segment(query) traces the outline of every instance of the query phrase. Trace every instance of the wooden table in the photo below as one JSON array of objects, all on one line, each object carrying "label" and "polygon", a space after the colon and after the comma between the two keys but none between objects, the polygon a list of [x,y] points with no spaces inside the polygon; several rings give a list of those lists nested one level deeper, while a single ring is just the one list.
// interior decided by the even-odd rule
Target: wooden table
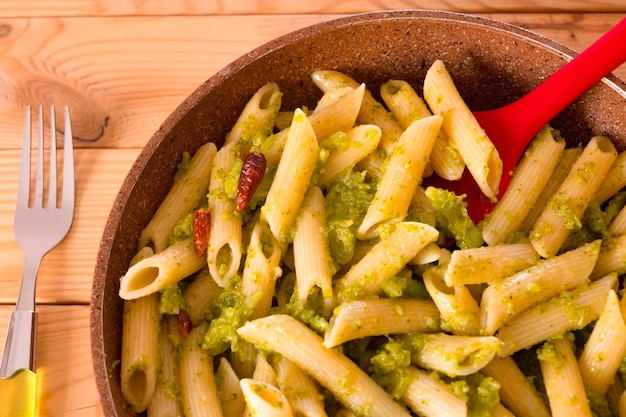
[{"label": "wooden table", "polygon": [[[114,0],[0,0],[0,351],[4,346],[7,324],[19,290],[23,256],[13,236],[13,218],[16,200],[19,158],[26,104],[71,105],[76,149],[77,203],[73,227],[65,240],[44,259],[38,279],[39,342],[36,356],[42,378],[40,386],[40,416],[102,416],[91,360],[89,306],[93,271],[102,230],[117,192],[131,165],[152,134],[181,101],[201,83],[231,61],[269,40],[296,29],[347,14],[381,9],[430,8],[474,13],[513,23],[548,36],[578,51],[582,50],[626,15],[626,3],[622,0],[561,0],[555,8],[551,2],[536,0],[428,0],[355,0],[351,1],[319,0],[308,2],[285,0],[242,0],[222,1],[182,0],[152,1]],[[615,71],[619,77],[626,80],[626,65]]]}]

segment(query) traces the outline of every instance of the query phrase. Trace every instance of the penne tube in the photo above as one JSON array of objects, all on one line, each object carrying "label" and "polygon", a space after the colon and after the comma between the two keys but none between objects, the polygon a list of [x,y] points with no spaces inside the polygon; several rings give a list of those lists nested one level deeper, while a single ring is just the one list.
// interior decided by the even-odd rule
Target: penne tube
[{"label": "penne tube", "polygon": [[246,409],[246,405],[240,383],[240,380],[228,360],[224,357],[220,357],[217,369],[215,373],[216,389],[224,417],[241,417]]},{"label": "penne tube", "polygon": [[242,275],[242,283],[241,290],[244,295],[250,296],[256,293],[262,294],[251,315],[251,319],[262,317],[269,314],[274,293],[275,284],[278,277],[282,275],[282,270],[280,264],[281,251],[278,243],[274,239],[267,224],[259,221],[254,225],[246,254],[246,259]]},{"label": "penne tube", "polygon": [[625,234],[612,238],[606,239],[601,246],[597,261],[591,274],[590,278],[593,280],[606,275],[612,272],[615,272],[620,275],[626,272],[626,234]]},{"label": "penne tube", "polygon": [[495,356],[486,366],[481,369],[481,373],[498,381],[500,384],[499,396],[502,403],[518,417],[551,417],[550,412],[542,399],[526,375],[523,374],[511,356],[501,357]]},{"label": "penne tube", "polygon": [[346,134],[347,145],[345,149],[334,149],[330,152],[322,173],[317,182],[320,187],[326,187],[340,177],[341,174],[361,161],[375,150],[378,145],[381,135],[381,131],[379,127],[375,125],[359,125],[349,130]]},{"label": "penne tube", "polygon": [[182,416],[182,405],[179,400],[180,396],[178,368],[175,358],[175,349],[168,332],[169,326],[166,320],[161,321],[158,343],[159,353],[159,370],[154,393],[147,408],[147,415],[151,417],[157,417],[162,416],[169,417]]},{"label": "penne tube", "polygon": [[206,258],[197,256],[194,248],[193,239],[189,238],[175,243],[164,250],[141,260],[130,267],[121,279],[119,294],[122,299],[129,300],[139,298],[162,290],[193,274],[206,265]]},{"label": "penne tube", "polygon": [[498,351],[500,342],[495,336],[461,336],[439,333],[437,334],[424,334],[409,336],[409,339],[414,346],[411,357],[412,363],[422,368],[438,371],[450,376],[466,376],[477,372],[489,363]]},{"label": "penne tube", "polygon": [[538,263],[509,277],[501,279],[490,285],[484,290],[480,304],[481,310],[481,326],[485,334],[494,334],[497,329],[528,308],[554,296],[564,291],[573,289],[585,283],[589,278],[599,254],[601,240],[593,242]]},{"label": "penne tube", "polygon": [[452,144],[456,148],[463,159],[469,171],[479,186],[484,195],[490,198],[496,198],[499,191],[499,186],[502,176],[502,162],[497,150],[463,100],[442,60],[436,60],[428,70],[424,82],[424,98],[435,115],[441,115],[443,119],[442,126]]},{"label": "penne tube", "polygon": [[[361,85],[331,104],[321,110],[310,115],[309,120],[312,129],[317,140],[321,142],[327,138],[332,134],[341,131],[346,132],[353,128],[362,103],[365,91],[365,85]],[[279,132],[271,136],[262,144],[261,149],[268,163],[273,164],[278,164],[284,151],[292,127],[290,123],[290,127]]]},{"label": "penne tube", "polygon": [[253,379],[246,378],[241,380],[240,384],[250,415],[257,417],[292,417],[293,415],[290,405],[282,391],[274,386],[266,383],[253,380]]},{"label": "penne tube", "polygon": [[477,335],[480,330],[480,308],[477,301],[472,295],[467,287],[463,285],[447,286],[444,280],[442,267],[431,267],[426,269],[423,275],[423,280],[427,291],[441,313],[442,323],[442,327],[454,334],[459,335]]},{"label": "penne tube", "polygon": [[255,368],[253,374],[252,378],[257,381],[264,382],[276,386],[278,385],[278,377],[272,365],[268,362],[267,358],[264,353],[259,353],[256,358]]},{"label": "penne tube", "polygon": [[310,181],[317,164],[319,146],[310,122],[302,110],[296,110],[286,143],[273,181],[267,196],[265,204],[261,209],[261,218],[267,222],[275,240],[282,243],[286,243],[288,239],[289,229],[293,227],[300,206],[309,187]]},{"label": "penne tube", "polygon": [[569,173],[572,167],[583,151],[580,146],[575,148],[567,148],[563,150],[554,170],[540,194],[536,202],[522,223],[520,228],[524,233],[528,233],[536,222],[548,201],[556,192],[563,182]]},{"label": "penne tube", "polygon": [[120,370],[121,390],[124,397],[133,410],[138,413],[146,410],[154,393],[156,385],[159,353],[158,347],[160,319],[158,308],[159,294],[152,294],[133,300],[124,301],[123,314],[122,340]]},{"label": "penne tube", "polygon": [[320,289],[325,303],[325,309],[329,314],[332,307],[333,298],[332,277],[335,271],[329,250],[326,236],[324,232],[326,225],[325,202],[323,194],[319,187],[313,185],[306,194],[296,226],[293,244],[294,259],[296,276],[296,288],[300,302],[307,306],[307,299],[312,288],[316,287]]},{"label": "penne tube", "polygon": [[613,219],[610,224],[607,230],[610,234],[615,235],[619,235],[626,234],[626,206],[624,206],[617,214]]},{"label": "penne tube", "polygon": [[535,264],[539,261],[539,256],[530,243],[516,243],[499,245],[488,247],[481,247],[457,250],[453,251],[444,278],[447,286],[488,283],[512,275]]},{"label": "penne tube", "polygon": [[420,300],[382,298],[380,299],[373,299],[349,301],[344,302],[337,307],[329,322],[329,326],[324,336],[324,347],[331,348],[351,340],[371,336],[397,334],[403,334],[413,332],[432,332],[440,330],[439,313],[436,305],[432,301]]},{"label": "penne tube", "polygon": [[[405,129],[416,120],[431,116],[432,114],[423,99],[419,96],[408,82],[401,80],[389,80],[381,86],[381,97],[391,111],[402,126]],[[440,130],[434,143],[430,157],[430,163],[435,173],[442,178],[451,181],[460,179],[465,168],[465,164],[458,152],[450,143],[449,139],[444,130]]]},{"label": "penne tube", "polygon": [[466,416],[468,412],[467,402],[459,398],[451,388],[440,380],[421,370],[413,366],[407,367],[407,386],[402,396],[402,401],[414,412],[421,416],[428,417],[453,417]]},{"label": "penne tube", "polygon": [[603,182],[599,187],[594,196],[594,200],[601,204],[605,202],[615,195],[615,194],[626,186],[626,152],[622,151],[618,155],[605,177]]},{"label": "penne tube", "polygon": [[283,357],[279,357],[276,361],[275,365],[279,389],[282,390],[295,416],[310,417],[327,417],[324,404],[324,397],[315,381],[311,378],[300,368],[292,362]]},{"label": "penne tube", "polygon": [[203,145],[196,151],[184,173],[175,179],[173,184],[168,193],[149,222],[140,234],[138,245],[140,249],[147,246],[152,246],[155,252],[160,252],[167,247],[170,234],[178,222],[194,209],[206,194],[209,186],[212,165],[217,149],[214,143],[210,142]]},{"label": "penne tube", "polygon": [[437,115],[417,120],[403,132],[388,157],[373,200],[370,204],[363,220],[357,230],[357,237],[363,240],[370,239],[378,236],[377,227],[391,221],[402,221],[406,216],[414,194],[417,187],[421,181],[433,145],[441,125],[442,118]]},{"label": "penne tube", "polygon": [[230,145],[222,147],[218,152],[214,160],[214,165],[209,186],[208,203],[208,208],[210,212],[210,231],[206,258],[211,275],[220,287],[225,287],[230,279],[238,272],[243,251],[242,236],[242,216],[236,209],[236,195],[229,195],[225,189],[225,183],[229,180],[229,176],[237,158],[236,149],[236,144],[232,143]]},{"label": "penne tube", "polygon": [[286,315],[278,314],[248,322],[237,330],[240,336],[264,350],[269,350],[280,354],[294,363],[315,379],[324,387],[330,391],[341,404],[359,414],[366,414],[372,417],[407,416],[410,414],[397,403],[359,367],[347,357],[335,349],[328,349],[324,347],[322,338],[293,317]]},{"label": "penne tube", "polygon": [[[386,109],[381,103],[374,98],[370,90],[366,88],[363,97],[361,106],[356,121],[360,124],[371,124],[379,126],[382,132],[379,147],[387,153],[391,151],[395,143],[402,134],[403,129],[391,112]],[[356,81],[347,75],[338,71],[330,70],[319,70],[313,72],[311,77],[314,83],[324,92],[340,89],[351,88],[355,89],[360,86]]]},{"label": "penne tube", "polygon": [[569,292],[563,293],[556,297],[546,301],[522,313],[500,328],[496,334],[502,345],[498,355],[504,357],[537,344],[563,332],[581,329],[589,323],[598,319],[603,309],[606,299],[606,295],[610,289],[616,288],[617,280],[617,274],[610,274],[589,284],[585,284]]},{"label": "penne tube", "polygon": [[530,144],[516,168],[504,194],[490,213],[486,216],[482,226],[482,237],[490,246],[505,242],[511,234],[518,229],[537,201],[541,192],[549,180],[565,147],[565,141],[559,137],[554,137],[552,128],[546,126],[541,130]]},{"label": "penne tube", "polygon": [[275,82],[268,82],[259,89],[246,104],[235,123],[227,135],[223,146],[228,146],[232,144],[237,144],[240,148],[240,154],[247,154],[250,147],[257,138],[257,136],[268,137],[272,134],[272,129],[274,124],[274,120],[281,106],[282,100],[282,94],[278,86]]},{"label": "penne tube", "polygon": [[187,309],[186,311],[194,325],[196,325],[210,314],[210,309],[213,305],[221,289],[213,279],[209,273],[208,268],[203,268],[196,276],[194,280],[187,286],[183,292],[183,296]]},{"label": "penne tube", "polygon": [[625,357],[626,351],[626,327],[617,295],[614,290],[610,290],[603,310],[586,343],[578,361],[581,375],[586,388],[591,392],[602,395],[606,394]]},{"label": "penne tube", "polygon": [[391,234],[378,243],[338,281],[338,289],[341,290],[354,285],[359,287],[368,294],[380,294],[383,281],[394,276],[427,245],[438,238],[438,230],[426,224],[415,222],[401,222],[396,224]]},{"label": "penne tube", "polygon": [[588,417],[592,416],[589,403],[570,340],[565,334],[565,337],[550,340],[546,342],[538,352],[538,356],[544,383],[549,400],[552,416],[557,417],[573,416]]},{"label": "penne tube", "polygon": [[540,255],[547,258],[556,255],[572,230],[580,227],[581,218],[590,201],[593,197],[617,155],[615,147],[607,137],[601,136],[595,136],[585,147],[582,153],[557,191],[550,199],[531,230],[529,238],[532,245]]},{"label": "penne tube", "polygon": [[181,388],[181,399],[186,417],[223,417],[221,405],[217,391],[213,366],[213,359],[207,350],[201,348],[202,341],[207,330],[207,326],[202,325],[195,328],[185,339],[179,362],[179,369]]}]

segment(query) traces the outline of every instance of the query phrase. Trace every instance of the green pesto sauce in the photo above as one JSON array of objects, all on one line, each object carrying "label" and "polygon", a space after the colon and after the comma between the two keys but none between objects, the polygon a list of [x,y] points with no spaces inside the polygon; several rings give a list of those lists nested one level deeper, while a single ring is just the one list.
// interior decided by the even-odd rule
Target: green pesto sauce
[{"label": "green pesto sauce", "polygon": [[327,218],[327,233],[330,253],[333,260],[339,264],[344,264],[350,261],[354,253],[356,238],[356,231],[367,211],[368,206],[375,194],[375,187],[366,178],[365,172],[357,172],[353,170],[349,170],[329,187],[326,196],[325,207]]},{"label": "green pesto sauce", "polygon": [[436,226],[440,232],[440,238],[446,239],[446,236],[451,236],[455,239],[458,246],[462,249],[472,248],[481,246],[484,242],[480,231],[470,218],[467,212],[467,204],[464,200],[465,195],[459,196],[450,191],[430,186],[426,190],[426,195],[432,204],[436,211]]},{"label": "green pesto sauce", "polygon": [[184,240],[193,236],[193,213],[190,213],[177,222],[173,229],[168,238],[168,246],[174,243],[179,241]]},{"label": "green pesto sauce", "polygon": [[158,308],[160,314],[178,315],[180,312],[180,310],[186,310],[187,306],[185,300],[183,296],[180,288],[178,284],[174,284],[162,291],[160,295]]}]

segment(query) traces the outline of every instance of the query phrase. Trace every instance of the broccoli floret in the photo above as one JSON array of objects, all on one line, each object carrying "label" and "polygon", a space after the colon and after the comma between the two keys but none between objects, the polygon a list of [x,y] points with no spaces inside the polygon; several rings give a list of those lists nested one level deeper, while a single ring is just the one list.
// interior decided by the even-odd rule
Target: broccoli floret
[{"label": "broccoli floret", "polygon": [[403,344],[390,338],[370,359],[370,370],[372,373],[372,378],[388,392],[392,398],[397,399],[401,398],[408,385],[409,381],[406,374],[406,370],[411,363],[411,352],[404,348]]},{"label": "broccoli floret", "polygon": [[178,284],[174,284],[161,292],[159,302],[159,310],[160,314],[176,315],[180,313],[180,310],[186,310],[187,306],[185,300],[183,296],[180,288]]},{"label": "broccoli floret", "polygon": [[367,211],[369,204],[373,198],[375,193],[374,187],[366,180],[365,172],[356,172],[350,169],[328,189],[325,205],[328,225],[327,232],[331,256],[339,264],[345,264],[353,257],[356,238],[356,231]]},{"label": "broccoli floret", "polygon": [[464,196],[458,196],[450,191],[430,186],[426,190],[426,195],[432,204],[436,211],[436,226],[440,231],[442,237],[451,236],[456,240],[456,244],[462,249],[478,247],[484,243],[481,232],[468,215],[467,210],[467,204],[464,200]]},{"label": "broccoli floret", "polygon": [[212,356],[217,356],[230,348],[236,352],[238,348],[239,337],[236,330],[243,325],[251,316],[262,295],[260,292],[247,296],[241,292],[240,283],[240,279],[234,278],[229,283],[221,292],[216,301],[215,305],[214,318],[210,323],[208,331],[205,335],[202,347],[210,352]]}]

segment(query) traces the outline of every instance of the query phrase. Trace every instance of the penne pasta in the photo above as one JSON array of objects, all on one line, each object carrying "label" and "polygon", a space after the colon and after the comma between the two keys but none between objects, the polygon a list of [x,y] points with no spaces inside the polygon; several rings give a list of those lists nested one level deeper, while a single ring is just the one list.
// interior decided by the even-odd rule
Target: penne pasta
[{"label": "penne pasta", "polygon": [[293,412],[296,416],[309,417],[323,417],[327,416],[324,404],[324,397],[314,380],[309,377],[302,369],[284,357],[279,357],[275,364],[278,381],[278,386],[283,392]]},{"label": "penne pasta", "polygon": [[590,277],[592,280],[604,276],[609,273],[615,272],[621,275],[626,272],[626,234],[625,234],[612,238],[606,239],[601,246],[599,255]]},{"label": "penne pasta", "polygon": [[225,357],[220,357],[217,369],[215,373],[216,389],[224,417],[241,417],[246,409],[246,405],[240,383],[240,380],[230,363]]},{"label": "penne pasta", "polygon": [[206,265],[206,258],[197,256],[192,239],[190,238],[175,243],[164,250],[141,260],[129,268],[125,275],[121,278],[119,294],[122,299],[129,300],[134,299],[158,292],[193,274]]},{"label": "penne pasta", "polygon": [[292,417],[293,415],[290,405],[282,391],[272,385],[246,378],[241,380],[240,385],[250,414],[255,417]]},{"label": "penne pasta", "polygon": [[402,221],[406,216],[417,186],[420,182],[436,137],[441,125],[441,116],[431,116],[416,121],[404,131],[398,140],[388,158],[373,200],[369,206],[365,217],[357,230],[357,237],[363,240],[370,239],[378,236],[377,228],[382,225],[391,221]]},{"label": "penne pasta", "polygon": [[537,201],[541,192],[550,178],[565,147],[565,141],[559,137],[554,137],[552,127],[546,126],[541,130],[530,144],[516,168],[512,176],[510,183],[502,197],[483,221],[482,230],[483,239],[490,245],[506,242],[510,235],[518,229]]},{"label": "penne pasta", "polygon": [[346,301],[338,306],[330,320],[328,329],[324,335],[324,347],[331,348],[337,346],[347,341],[370,336],[397,334],[402,334],[412,332],[432,332],[440,330],[439,313],[436,305],[430,301],[420,300],[386,299],[379,299]]},{"label": "penne pasta", "polygon": [[[382,104],[374,98],[370,90],[366,88],[363,97],[361,106],[356,120],[361,124],[373,124],[379,126],[382,132],[379,147],[386,152],[390,152],[398,138],[401,136],[403,129],[391,112],[384,108]],[[328,70],[319,70],[314,72],[311,77],[313,81],[323,92],[327,92],[339,89],[351,88],[356,89],[359,85],[356,81],[347,75],[338,71]]]},{"label": "penne pasta", "polygon": [[598,201],[601,205],[612,197],[626,185],[626,152],[622,151],[618,155],[605,177],[594,196],[594,200]]},{"label": "penne pasta", "polygon": [[225,183],[229,180],[229,176],[237,158],[236,151],[236,144],[233,143],[220,149],[215,157],[213,170],[211,176],[211,181],[209,186],[208,207],[210,214],[210,231],[206,258],[211,275],[220,287],[226,286],[229,280],[234,277],[239,268],[243,251],[242,238],[242,218],[236,207],[236,195],[229,195],[225,189]]},{"label": "penne pasta", "polygon": [[538,352],[538,356],[544,383],[547,393],[553,417],[577,416],[592,417],[589,403],[570,340],[566,337],[548,340]]},{"label": "penne pasta", "polygon": [[497,150],[467,106],[458,91],[442,60],[436,60],[428,70],[424,82],[424,98],[433,112],[443,117],[442,126],[452,144],[456,148],[463,159],[470,173],[486,196],[491,199],[498,197],[499,187],[502,176],[502,162]]},{"label": "penne pasta", "polygon": [[376,294],[380,293],[383,281],[394,276],[429,243],[435,241],[438,235],[437,229],[422,223],[412,222],[402,222],[395,225],[391,234],[374,246],[357,264],[353,265],[350,269],[338,282],[338,291],[354,285],[358,286],[368,294]]},{"label": "penne pasta", "polygon": [[151,294],[134,300],[128,300],[124,301],[120,368],[121,388],[123,396],[135,412],[144,412],[148,406],[155,390],[157,377],[158,358],[159,358],[158,348],[160,317],[158,311],[158,294]]},{"label": "penne pasta", "polygon": [[258,136],[265,137],[269,137],[272,133],[275,118],[281,106],[281,102],[282,94],[278,86],[275,82],[269,82],[262,86],[252,97],[246,104],[235,123],[227,135],[223,146],[227,147],[232,144],[236,144],[243,149],[238,150],[242,154],[247,154],[251,146]]},{"label": "penne pasta", "polygon": [[593,197],[617,155],[615,148],[608,138],[601,136],[596,136],[589,142],[565,179],[557,191],[550,199],[530,232],[530,242],[540,255],[547,258],[556,255],[572,230],[579,227],[582,216],[589,202]]},{"label": "penne pasta", "polygon": [[[365,85],[361,85],[341,97],[335,102],[319,111],[312,114],[308,118],[316,138],[320,143],[331,135],[339,131],[346,132],[353,128],[362,103],[365,91]],[[281,158],[293,125],[293,117],[290,126],[290,127],[282,130],[269,138],[262,144],[261,149],[268,163],[277,165]]]},{"label": "penne pasta", "polygon": [[198,326],[186,337],[181,354],[179,368],[181,388],[181,396],[185,417],[223,417],[221,405],[217,391],[213,366],[213,359],[207,350],[201,348],[201,342],[207,330],[207,326]]},{"label": "penne pasta", "polygon": [[154,393],[148,405],[147,414],[150,417],[176,417],[182,415],[182,406],[179,400],[180,396],[178,369],[174,354],[174,347],[168,332],[169,326],[166,320],[161,321],[158,343],[159,355],[159,364],[157,378]]},{"label": "penne pasta", "polygon": [[375,125],[358,125],[351,129],[346,134],[346,138],[347,146],[343,149],[335,149],[331,150],[321,175],[317,181],[318,185],[323,188],[335,181],[341,174],[361,161],[368,155],[370,155],[378,145],[381,135],[381,131],[379,127]]},{"label": "penne pasta", "polygon": [[606,394],[625,357],[626,351],[626,325],[620,308],[620,304],[615,290],[610,290],[603,310],[578,360],[581,375],[586,388],[591,392],[602,395]]},{"label": "penne pasta", "polygon": [[279,165],[264,205],[261,210],[262,219],[267,222],[275,240],[282,243],[289,240],[288,234],[295,221],[297,213],[309,187],[310,181],[317,164],[318,152],[318,143],[310,122],[302,110],[297,110],[294,117]]},{"label": "penne pasta", "polygon": [[176,224],[196,207],[207,192],[209,185],[213,159],[216,154],[217,149],[214,143],[209,142],[199,148],[191,159],[188,166],[182,175],[176,178],[168,193],[149,222],[140,234],[138,245],[139,249],[148,246],[152,246],[155,252],[160,252],[168,246],[168,239]]},{"label": "penne pasta", "polygon": [[[402,126],[405,129],[415,121],[432,115],[426,104],[409,83],[402,80],[389,80],[381,86],[381,97],[391,111]],[[434,143],[430,157],[430,163],[435,173],[442,178],[450,181],[460,179],[464,170],[465,165],[457,150],[451,145],[448,137],[444,131],[440,130]]]},{"label": "penne pasta", "polygon": [[468,411],[466,402],[459,398],[449,386],[425,372],[414,367],[410,366],[407,370],[407,386],[402,396],[402,401],[413,411],[419,415],[427,417],[451,417],[466,416]]},{"label": "penne pasta", "polygon": [[481,373],[494,379],[500,383],[499,395],[502,403],[518,417],[550,417],[551,415],[543,400],[529,380],[521,371],[511,356],[499,357],[495,355],[488,364],[481,369]]},{"label": "penne pasta", "polygon": [[554,296],[563,291],[569,290],[584,284],[589,278],[599,254],[601,242],[599,240],[541,262],[507,278],[502,279],[490,285],[484,290],[480,304],[481,310],[481,326],[485,334],[494,334],[497,329],[517,315],[530,307]]},{"label": "penne pasta", "polygon": [[[303,369],[336,397],[338,401],[358,414],[366,414],[372,417],[405,416],[410,416],[400,405],[393,401],[385,391],[365,374],[355,363],[336,350],[324,348],[322,338],[291,316],[283,315],[273,315],[248,322],[238,330],[240,336],[261,348],[279,353]],[[300,343],[292,343],[296,339]]]},{"label": "penne pasta", "polygon": [[299,298],[303,305],[307,305],[307,299],[312,288],[316,287],[320,289],[325,305],[324,311],[331,312],[333,298],[332,277],[334,273],[334,266],[329,251],[327,239],[324,230],[326,223],[326,219],[323,194],[319,187],[313,185],[306,194],[295,230],[293,245],[296,280],[296,287]]},{"label": "penne pasta", "polygon": [[487,283],[512,275],[535,264],[539,261],[539,256],[530,243],[517,243],[500,245],[489,247],[481,247],[457,250],[452,252],[451,258],[445,273],[445,281],[448,286]]},{"label": "penne pasta", "polygon": [[599,318],[606,300],[606,295],[609,290],[616,287],[617,281],[617,275],[612,273],[589,284],[584,284],[570,292],[565,292],[554,298],[546,301],[522,313],[500,328],[496,334],[502,344],[498,355],[503,357],[535,345],[554,336],[567,331],[580,329]]},{"label": "penne pasta", "polygon": [[459,335],[478,335],[480,330],[480,307],[466,286],[462,285],[447,286],[445,282],[443,275],[442,267],[430,267],[423,273],[423,280],[427,291],[434,302],[437,306],[442,318],[442,327],[454,334]]},{"label": "penne pasta", "polygon": [[412,363],[422,368],[438,371],[450,376],[466,376],[477,372],[489,363],[496,354],[499,348],[499,340],[492,336],[459,336],[440,333],[430,334],[414,335],[408,339],[415,344],[411,358]]}]

